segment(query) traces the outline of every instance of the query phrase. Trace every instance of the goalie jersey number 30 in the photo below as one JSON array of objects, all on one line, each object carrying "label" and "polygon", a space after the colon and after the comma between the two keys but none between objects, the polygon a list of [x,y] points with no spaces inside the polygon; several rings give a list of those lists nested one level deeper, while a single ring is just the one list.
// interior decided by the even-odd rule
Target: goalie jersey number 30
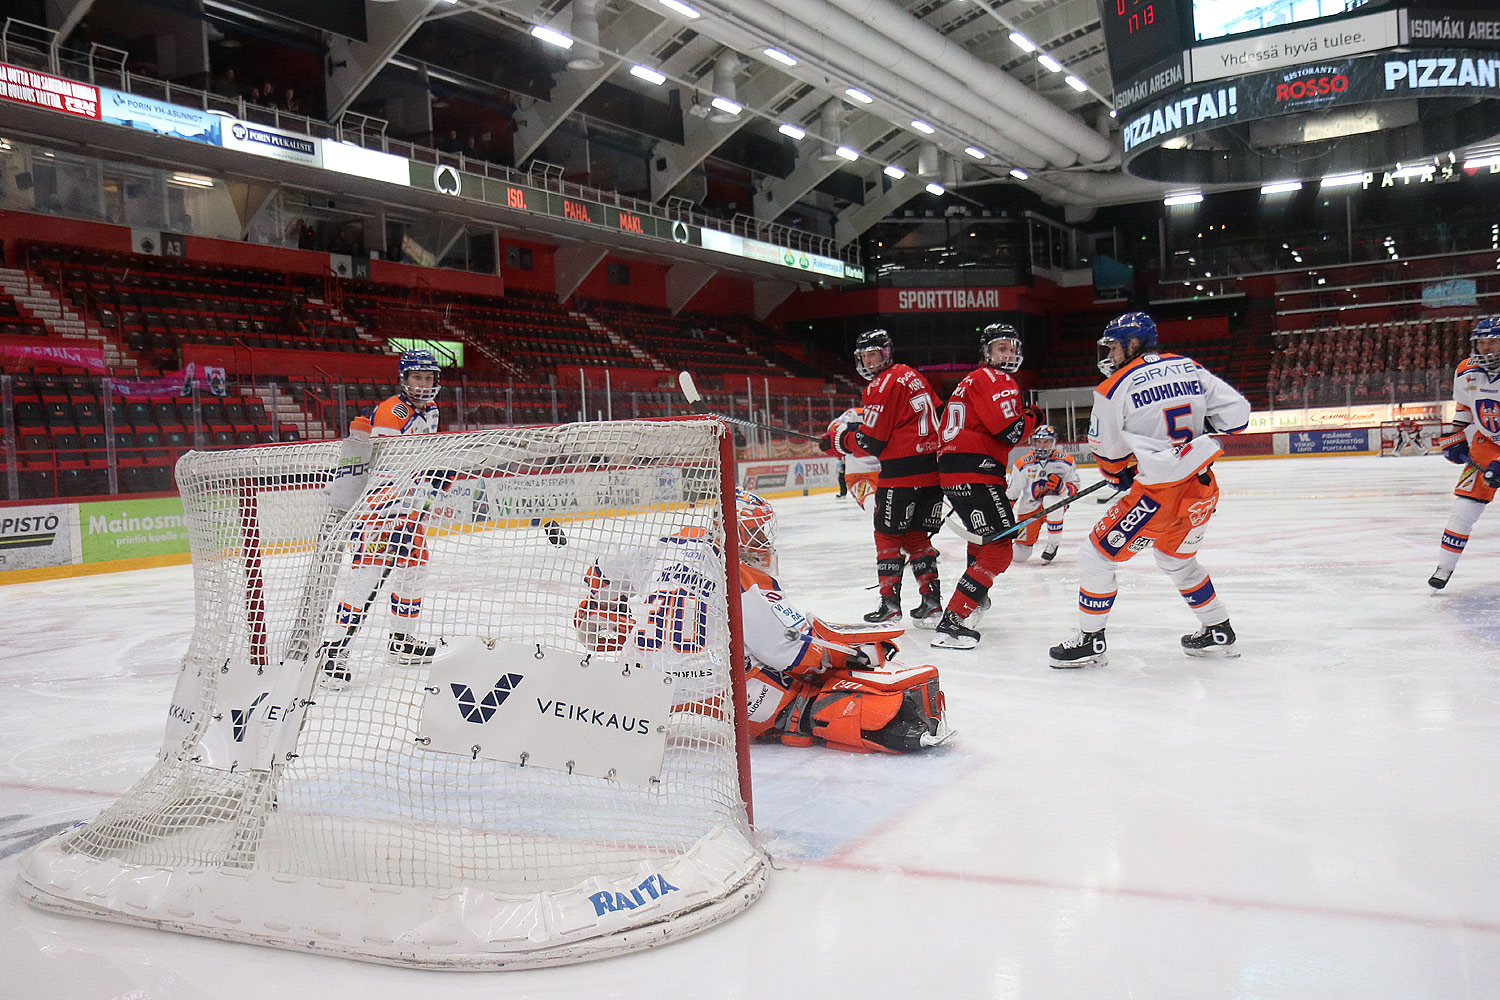
[{"label": "goalie jersey number 30", "polygon": [[673,678],[658,672],[540,646],[493,642],[474,636],[452,639],[431,664],[417,740],[426,750],[599,777],[631,784],[648,785],[660,775],[673,694]]}]

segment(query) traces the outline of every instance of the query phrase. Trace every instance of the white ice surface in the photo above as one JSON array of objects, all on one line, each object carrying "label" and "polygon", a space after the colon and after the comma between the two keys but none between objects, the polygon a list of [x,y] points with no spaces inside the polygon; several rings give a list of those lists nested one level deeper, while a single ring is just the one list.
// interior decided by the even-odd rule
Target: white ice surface
[{"label": "white ice surface", "polygon": [[[30,908],[13,891],[17,852],[45,831],[90,816],[147,770],[157,749],[176,672],[192,626],[191,572],[185,567],[0,588],[0,997],[143,1000],[711,997],[1262,998],[1354,1000],[1500,997],[1500,521],[1482,519],[1446,593],[1427,590],[1456,470],[1439,458],[1359,458],[1221,462],[1222,502],[1203,555],[1240,636],[1240,660],[1189,660],[1176,643],[1195,621],[1147,555],[1123,570],[1107,668],[1051,671],[1044,651],[1076,627],[1074,549],[1103,508],[1086,498],[1071,512],[1057,562],[1015,566],[998,581],[978,651],[927,650],[924,632],[909,637],[906,659],[938,663],[958,734],[950,745],[919,757],[861,756],[767,746],[752,751],[757,826],[778,865],[765,896],[745,914],[700,936],[623,958],[551,970],[475,974],[410,972],[53,915]],[[793,599],[832,620],[851,620],[874,605],[870,519],[849,501],[824,496],[780,501],[782,582]],[[962,543],[940,535],[948,588],[962,567]]]}]

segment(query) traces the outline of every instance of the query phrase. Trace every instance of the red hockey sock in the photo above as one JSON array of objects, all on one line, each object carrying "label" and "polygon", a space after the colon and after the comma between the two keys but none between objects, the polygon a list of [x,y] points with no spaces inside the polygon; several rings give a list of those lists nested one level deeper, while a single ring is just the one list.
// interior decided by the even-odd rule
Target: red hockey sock
[{"label": "red hockey sock", "polygon": [[918,530],[904,532],[900,537],[901,545],[909,560],[921,593],[937,592],[940,588],[937,565],[938,554],[929,537],[925,532]]},{"label": "red hockey sock", "polygon": [[894,597],[899,595],[905,563],[905,559],[902,553],[902,536],[878,531],[874,532],[877,560],[877,570],[881,597]]},{"label": "red hockey sock", "polygon": [[1004,572],[1013,560],[1013,542],[1009,539],[1003,539],[978,547],[970,546],[970,554],[973,561],[959,581],[946,608],[965,618],[974,611],[987,595],[995,577]]}]

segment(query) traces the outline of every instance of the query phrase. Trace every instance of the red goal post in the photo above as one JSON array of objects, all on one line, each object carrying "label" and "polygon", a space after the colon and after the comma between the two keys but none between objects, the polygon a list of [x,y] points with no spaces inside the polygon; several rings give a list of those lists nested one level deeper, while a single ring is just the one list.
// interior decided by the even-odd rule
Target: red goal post
[{"label": "red goal post", "polygon": [[[487,970],[563,964],[648,947],[726,920],[760,896],[769,866],[752,833],[731,436],[718,420],[679,417],[377,439],[347,511],[329,504],[341,447],[333,441],[188,454],[177,467],[194,559],[196,625],[174,694],[159,764],[97,818],[46,841],[22,861],[21,891],[39,907],[194,934],[413,967]],[[642,566],[642,580],[670,564],[676,602],[653,605],[647,592],[631,598],[631,623],[664,639],[614,654],[589,651],[573,622],[598,564]],[[348,683],[330,684],[321,669],[325,644],[347,634]],[[439,647],[426,662],[400,656],[388,636],[397,627]],[[362,602],[368,607],[351,633],[346,622]]]}]

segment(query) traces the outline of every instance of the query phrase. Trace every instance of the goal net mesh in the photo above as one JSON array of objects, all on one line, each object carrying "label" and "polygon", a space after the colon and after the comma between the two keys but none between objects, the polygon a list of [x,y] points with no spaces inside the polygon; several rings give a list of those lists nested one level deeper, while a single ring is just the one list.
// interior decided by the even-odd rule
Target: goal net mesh
[{"label": "goal net mesh", "polygon": [[[199,933],[440,968],[550,964],[640,947],[718,919],[752,901],[764,876],[764,856],[751,844],[733,675],[743,666],[731,641],[727,561],[735,543],[726,527],[721,424],[704,420],[609,422],[376,440],[363,489],[346,512],[331,508],[328,487],[341,460],[338,442],[188,454],[177,468],[193,554],[196,616],[158,765],[99,817],[44,844],[23,873],[35,903]],[[432,657],[461,636],[588,656],[574,619],[599,565],[648,564],[665,539],[686,529],[705,541],[707,587],[687,622],[638,616],[671,638],[636,668],[666,674],[674,684],[659,775],[642,784],[431,749],[419,734]],[[296,703],[291,733],[274,730],[278,703]],[[256,726],[271,726],[273,747],[256,758]],[[431,928],[447,910],[460,927]],[[473,895],[498,901],[487,913]]]}]

